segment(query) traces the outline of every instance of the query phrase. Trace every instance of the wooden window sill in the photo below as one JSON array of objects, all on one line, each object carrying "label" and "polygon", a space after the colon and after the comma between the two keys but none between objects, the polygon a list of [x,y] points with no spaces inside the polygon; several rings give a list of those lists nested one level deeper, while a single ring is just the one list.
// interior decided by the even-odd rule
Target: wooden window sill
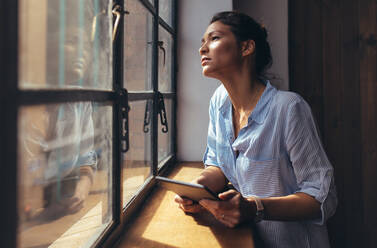
[{"label": "wooden window sill", "polygon": [[[175,194],[162,188],[157,188],[145,202],[137,217],[129,224],[116,247],[118,248],[131,247],[209,247],[213,248],[218,247],[254,247],[251,228],[247,225],[240,226],[234,229],[228,228],[219,222],[210,214],[205,212],[195,215],[185,214],[174,201]],[[199,175],[203,167],[202,163],[198,162],[192,162],[188,163],[181,163],[170,173],[169,178],[185,181],[189,182]]]}]

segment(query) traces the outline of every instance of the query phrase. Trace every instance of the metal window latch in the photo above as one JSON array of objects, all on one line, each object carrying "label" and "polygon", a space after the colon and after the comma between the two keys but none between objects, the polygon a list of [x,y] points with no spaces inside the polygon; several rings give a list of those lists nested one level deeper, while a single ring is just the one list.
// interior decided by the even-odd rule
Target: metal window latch
[{"label": "metal window latch", "polygon": [[112,39],[114,41],[117,34],[117,32],[119,24],[122,14],[129,14],[129,12],[125,10],[122,9],[120,5],[116,5],[113,7],[112,14],[116,16],[116,17],[113,30]]},{"label": "metal window latch", "polygon": [[168,131],[168,124],[167,120],[165,107],[164,100],[163,96],[161,92],[158,92],[158,110],[160,115],[160,119],[162,127],[162,131],[163,133],[167,133]]},{"label": "metal window latch", "polygon": [[150,105],[150,101],[148,100],[146,104],[144,118],[144,122],[143,131],[144,133],[148,133],[149,132],[149,128],[148,127],[150,123],[151,119]]},{"label": "metal window latch", "polygon": [[[164,42],[162,41],[157,41],[157,44],[158,48],[162,50],[163,54],[163,66],[165,66],[166,56],[166,51],[163,45],[164,45]],[[154,42],[151,41],[147,42],[147,44],[154,44],[152,43]]]},{"label": "metal window latch", "polygon": [[118,100],[120,108],[119,110],[120,130],[121,151],[122,152],[127,152],[129,149],[129,116],[128,114],[130,110],[130,107],[128,103],[128,93],[126,89],[121,89],[117,92],[119,92],[118,96]]},{"label": "metal window latch", "polygon": [[164,45],[164,42],[162,41],[158,41],[158,47],[162,50],[163,54],[163,66],[165,66],[166,56],[166,51],[163,45]]}]

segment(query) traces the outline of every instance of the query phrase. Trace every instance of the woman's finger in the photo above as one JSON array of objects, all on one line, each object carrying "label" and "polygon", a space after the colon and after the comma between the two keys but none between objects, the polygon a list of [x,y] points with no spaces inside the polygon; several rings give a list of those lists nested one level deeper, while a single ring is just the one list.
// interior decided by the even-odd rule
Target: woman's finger
[{"label": "woman's finger", "polygon": [[187,205],[192,205],[193,203],[193,201],[187,198],[181,197],[178,195],[176,195],[174,199],[174,201],[180,204]]},{"label": "woman's finger", "polygon": [[218,196],[221,200],[225,200],[225,201],[230,199],[237,195],[238,194],[240,193],[232,189],[230,190],[229,190],[219,194]]},{"label": "woman's finger", "polygon": [[220,202],[211,200],[205,199],[199,201],[199,204],[210,212],[217,218],[218,218],[219,213],[222,213],[221,209],[220,211],[219,208],[219,203]]},{"label": "woman's finger", "polygon": [[201,211],[202,210],[201,206],[197,204],[189,205],[184,205],[180,204],[179,207],[180,208],[185,212],[190,213],[197,213]]}]

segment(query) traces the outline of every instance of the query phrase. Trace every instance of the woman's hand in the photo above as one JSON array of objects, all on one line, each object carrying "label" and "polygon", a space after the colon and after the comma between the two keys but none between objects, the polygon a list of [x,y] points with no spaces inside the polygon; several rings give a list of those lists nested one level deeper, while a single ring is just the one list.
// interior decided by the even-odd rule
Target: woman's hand
[{"label": "woman's hand", "polygon": [[187,198],[183,198],[178,195],[176,195],[174,200],[179,204],[179,208],[181,208],[184,212],[191,213],[197,213],[203,210],[202,206],[198,204]]},{"label": "woman's hand", "polygon": [[206,199],[200,200],[199,204],[209,211],[218,220],[227,226],[232,228],[244,222],[252,221],[254,219],[256,212],[256,205],[254,201],[249,199],[244,198],[240,193],[234,190],[229,190],[219,194],[219,198],[223,201],[215,201]]},{"label": "woman's hand", "polygon": [[[214,192],[219,192],[223,190],[227,183],[227,180],[220,168],[215,166],[207,166],[201,173],[199,177],[192,181],[191,183],[204,185]],[[176,195],[174,200],[178,203],[180,208],[185,212],[190,213],[197,213],[203,210],[203,207],[197,203],[193,202],[191,199],[183,198],[179,197],[181,196]]]},{"label": "woman's hand", "polygon": [[84,207],[84,203],[89,194],[92,184],[91,178],[83,174],[80,179],[76,187],[74,195],[65,202],[66,206],[67,213],[69,214],[73,214],[79,211]]}]

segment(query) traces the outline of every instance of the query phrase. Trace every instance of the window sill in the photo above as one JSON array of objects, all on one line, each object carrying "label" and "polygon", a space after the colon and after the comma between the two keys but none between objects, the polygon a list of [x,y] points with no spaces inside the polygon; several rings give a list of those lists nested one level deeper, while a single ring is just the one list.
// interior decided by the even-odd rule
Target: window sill
[{"label": "window sill", "polygon": [[[116,247],[118,248],[129,247],[223,247],[254,247],[252,235],[252,231],[249,226],[241,226],[234,229],[228,228],[223,225],[208,213],[203,213],[196,215],[187,215],[182,212],[174,201],[174,193],[166,191],[167,190],[158,187],[145,202],[137,217],[128,225],[120,241]],[[202,163],[196,162],[194,163],[181,163],[171,172],[169,177],[177,180],[190,181],[199,175],[202,169]]]}]

